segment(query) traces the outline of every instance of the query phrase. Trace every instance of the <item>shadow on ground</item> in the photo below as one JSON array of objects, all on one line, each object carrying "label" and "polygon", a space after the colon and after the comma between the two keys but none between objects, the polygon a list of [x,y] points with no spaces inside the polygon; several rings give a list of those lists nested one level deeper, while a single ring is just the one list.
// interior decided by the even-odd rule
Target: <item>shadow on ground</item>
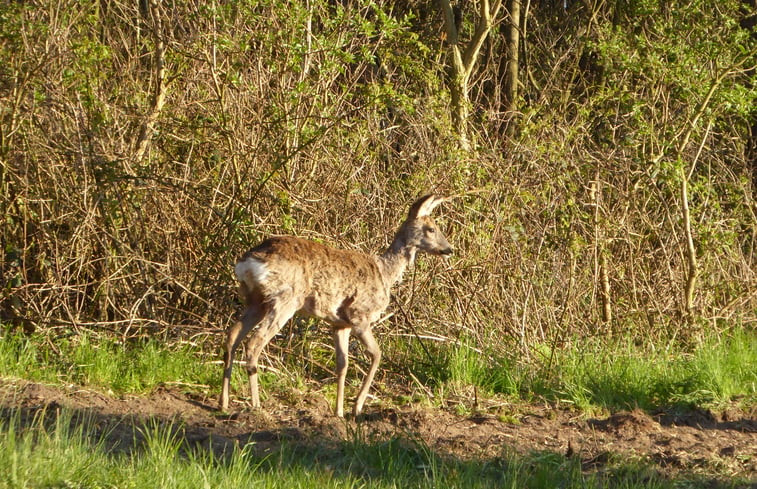
[{"label": "shadow on ground", "polygon": [[[5,420],[15,420],[22,429],[40,422],[52,428],[62,412],[94,445],[116,457],[131,457],[145,449],[145,433],[157,429],[169,430],[184,454],[200,452],[210,454],[222,465],[241,449],[250,455],[258,470],[278,471],[284,466],[374,480],[443,481],[450,477],[465,481],[467,476],[491,488],[521,480],[525,487],[563,486],[577,479],[600,485],[674,485],[682,481],[695,481],[710,488],[756,487],[743,481],[755,480],[757,467],[752,451],[757,442],[754,418],[684,422],[689,420],[650,416],[640,411],[617,413],[605,419],[584,419],[575,413],[537,408],[522,410],[516,423],[506,423],[490,415],[458,416],[443,410],[373,407],[362,421],[340,420],[331,415],[328,403],[318,395],[303,396],[295,406],[269,398],[264,411],[237,410],[232,415],[218,415],[213,400],[164,387],[146,397],[128,396],[117,398],[88,390],[19,382],[0,386],[0,416]],[[729,479],[725,474],[736,474],[738,479]]]}]

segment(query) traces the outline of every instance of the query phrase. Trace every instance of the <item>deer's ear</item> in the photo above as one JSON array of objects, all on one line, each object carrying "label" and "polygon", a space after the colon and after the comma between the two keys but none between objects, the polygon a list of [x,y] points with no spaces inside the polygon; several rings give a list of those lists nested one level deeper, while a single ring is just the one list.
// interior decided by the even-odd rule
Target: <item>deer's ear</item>
[{"label": "deer's ear", "polygon": [[429,194],[416,201],[411,207],[408,215],[408,219],[414,219],[430,215],[434,208],[441,204],[445,199],[437,197],[432,194]]}]

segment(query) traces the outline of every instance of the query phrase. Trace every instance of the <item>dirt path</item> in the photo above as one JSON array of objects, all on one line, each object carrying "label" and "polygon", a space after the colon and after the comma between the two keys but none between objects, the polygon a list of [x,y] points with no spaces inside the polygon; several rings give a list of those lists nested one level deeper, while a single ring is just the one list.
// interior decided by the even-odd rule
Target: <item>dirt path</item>
[{"label": "dirt path", "polygon": [[77,387],[65,388],[0,378],[0,407],[4,417],[11,410],[20,411],[23,417],[30,417],[42,408],[63,406],[92,416],[99,431],[109,433],[108,443],[113,449],[133,447],[135,426],[150,418],[181,423],[186,442],[200,444],[221,454],[236,446],[254,442],[254,449],[262,454],[273,451],[283,442],[316,444],[334,446],[359,430],[369,441],[384,440],[399,436],[422,441],[439,455],[483,459],[497,457],[509,452],[546,451],[579,457],[587,470],[601,467],[613,453],[647,458],[667,474],[683,470],[718,474],[722,476],[737,475],[757,482],[757,420],[754,413],[728,411],[719,415],[703,412],[677,417],[669,415],[651,416],[641,411],[623,412],[601,419],[588,418],[573,412],[534,406],[519,406],[512,422],[504,422],[493,416],[461,416],[442,410],[369,406],[366,418],[359,424],[334,418],[326,400],[315,393],[288,403],[268,398],[263,412],[254,412],[241,408],[233,415],[220,416],[215,409],[215,400],[185,392],[177,387],[163,387],[146,397],[127,396],[116,397]]}]

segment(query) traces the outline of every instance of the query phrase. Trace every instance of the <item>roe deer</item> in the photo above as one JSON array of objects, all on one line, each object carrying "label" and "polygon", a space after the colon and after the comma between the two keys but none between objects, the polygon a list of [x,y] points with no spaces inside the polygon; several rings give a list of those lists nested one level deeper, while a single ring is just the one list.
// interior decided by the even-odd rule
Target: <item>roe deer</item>
[{"label": "roe deer", "polygon": [[258,358],[265,346],[295,313],[321,318],[331,325],[335,344],[337,387],[336,415],[343,418],[344,387],[348,362],[349,335],[353,332],[365,347],[371,362],[354,405],[354,416],[360,415],[381,357],[381,352],[370,328],[390,303],[390,288],[400,280],[405,269],[414,260],[417,250],[437,255],[451,255],[452,247],[430,216],[431,211],[444,200],[427,194],[412,205],[407,218],[398,231],[389,249],[378,257],[354,251],[336,249],[314,242],[293,237],[271,237],[246,253],[236,263],[235,272],[238,279],[240,296],[245,306],[240,319],[227,330],[225,346],[223,384],[219,407],[224,411],[228,409],[230,381],[234,352],[246,335],[255,329],[246,346],[246,363],[253,409],[260,407],[257,372]]}]

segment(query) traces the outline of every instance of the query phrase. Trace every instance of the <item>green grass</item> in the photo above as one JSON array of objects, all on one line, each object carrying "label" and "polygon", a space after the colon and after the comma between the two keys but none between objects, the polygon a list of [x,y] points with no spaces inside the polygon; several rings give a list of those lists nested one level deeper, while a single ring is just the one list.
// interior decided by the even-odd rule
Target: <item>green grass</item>
[{"label": "green grass", "polygon": [[499,394],[526,401],[538,397],[587,410],[599,408],[612,410],[640,408],[646,410],[665,409],[720,408],[736,400],[748,407],[757,403],[757,335],[753,330],[738,329],[718,337],[710,337],[691,348],[678,345],[639,346],[627,341],[575,341],[569,346],[557,350],[545,345],[533,350],[532,361],[528,367],[486,351],[476,351],[465,341],[458,345],[431,346],[435,348],[432,354],[437,362],[419,362],[413,372],[425,383],[447,391],[474,384],[482,395]]},{"label": "green grass", "polygon": [[[400,346],[389,343],[385,348],[387,359],[404,356],[410,359],[410,370],[425,386],[445,393],[476,385],[480,395],[504,395],[517,400],[529,401],[537,397],[587,410],[599,408],[612,410],[640,408],[647,410],[663,409],[720,408],[738,399],[747,408],[757,403],[757,334],[754,330],[736,329],[727,334],[709,338],[692,347],[669,345],[639,346],[627,341],[575,341],[569,346],[553,350],[546,346],[535,348],[530,365],[492,352],[475,350],[469,343],[430,345],[433,363],[417,344]],[[95,337],[84,334],[53,341],[44,335],[28,336],[5,333],[0,341],[0,376],[13,376],[35,381],[72,383],[130,393],[148,392],[160,384],[174,382],[219,388],[221,366],[210,361],[219,359],[212,345],[166,344],[153,340],[124,343],[109,337]],[[304,373],[298,357],[285,378],[265,371],[261,377],[264,390],[287,389],[287,382],[298,382],[312,376]],[[233,381],[238,392],[244,392],[247,386],[243,368],[235,367]],[[330,365],[334,361],[325,357],[319,364]],[[357,372],[352,368],[350,378],[357,382]],[[404,347],[404,352],[392,351]]]},{"label": "green grass", "polygon": [[162,383],[175,382],[206,385],[219,383],[220,367],[210,369],[207,363],[208,359],[199,347],[186,344],[166,345],[156,340],[124,343],[110,337],[95,338],[86,334],[78,335],[53,341],[48,337],[40,335],[27,336],[7,333],[0,337],[0,375],[18,377],[40,382],[61,382],[105,388],[120,392],[139,393],[149,391]]},{"label": "green grass", "polygon": [[757,401],[757,335],[754,331],[737,330],[720,338],[708,338],[692,348],[674,347],[640,347],[630,343],[621,342],[611,346],[590,343],[554,353],[551,367],[532,385],[532,389],[548,398],[564,400],[585,409],[597,406],[613,410],[639,408],[646,410],[662,409],[720,408],[737,399],[749,406]]},{"label": "green grass", "polygon": [[[256,457],[251,450],[237,450],[227,458],[216,457],[209,451],[187,444],[179,427],[149,421],[131,429],[140,432],[132,446],[113,449],[109,431],[95,436],[95,420],[84,413],[64,410],[38,412],[4,411],[0,417],[0,488],[100,488],[196,488],[235,487],[289,488],[456,488],[555,488],[661,488],[696,487],[700,480],[695,476],[664,477],[642,461],[612,460],[599,472],[588,473],[583,471],[579,460],[550,452],[538,452],[524,457],[503,453],[501,457],[486,461],[467,461],[439,456],[418,440],[399,438],[378,442],[357,431],[352,440],[343,442],[310,440],[301,444],[285,445],[267,457]],[[716,487],[739,487],[737,481]]]},{"label": "green grass", "polygon": [[[0,489],[30,487],[91,488],[100,487],[302,487],[449,488],[453,487],[572,488],[663,488],[696,487],[704,481],[693,475],[661,475],[645,460],[610,459],[598,470],[583,470],[580,460],[549,451],[517,456],[506,452],[491,460],[464,460],[436,453],[421,441],[399,433],[391,440],[375,440],[357,424],[348,440],[289,440],[265,457],[255,456],[252,448],[237,450],[230,458],[218,459],[210,451],[184,441],[181,427],[147,421],[145,425],[130,427],[142,442],[114,451],[110,432],[101,433],[96,426],[114,426],[113,422],[102,423],[84,412],[64,409],[54,412],[7,409],[0,412]],[[630,343],[601,344],[586,342],[559,350],[540,349],[533,356],[541,360],[540,370],[530,370],[467,345],[437,347],[435,364],[417,362],[416,376],[437,390],[477,385],[483,394],[503,394],[524,400],[534,396],[570,403],[583,409],[676,406],[713,406],[739,398],[745,403],[754,403],[757,380],[757,338],[752,331],[737,330],[720,338],[712,338],[693,348],[642,348]],[[0,374],[38,381],[74,383],[136,393],[148,391],[165,381],[218,386],[221,367],[199,346],[183,344],[165,346],[156,341],[122,343],[115,340],[81,335],[52,342],[45,336],[4,335],[0,341]],[[742,487],[737,480],[716,487]],[[244,369],[237,368],[240,382]]]}]

